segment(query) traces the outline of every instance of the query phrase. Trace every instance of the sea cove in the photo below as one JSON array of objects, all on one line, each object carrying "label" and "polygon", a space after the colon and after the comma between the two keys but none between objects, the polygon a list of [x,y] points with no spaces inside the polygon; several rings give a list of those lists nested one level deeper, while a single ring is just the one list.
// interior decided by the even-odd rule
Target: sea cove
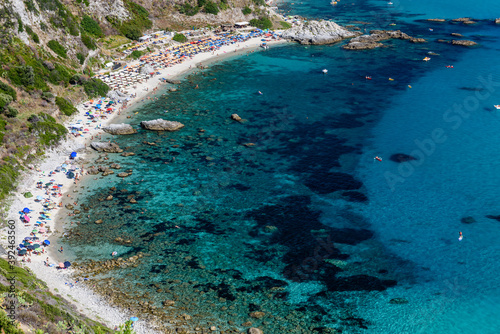
[{"label": "sea cove", "polygon": [[[499,298],[496,236],[499,232],[497,194],[499,178],[497,156],[499,116],[493,105],[500,104],[500,67],[497,63],[500,26],[494,23],[498,3],[455,2],[439,7],[422,2],[339,1],[336,5],[317,1],[277,4],[282,11],[307,17],[335,18],[336,23],[358,25],[358,31],[399,30],[426,43],[389,39],[373,50],[354,51],[341,48],[344,43],[316,46],[288,44],[262,49],[249,49],[231,58],[213,59],[207,69],[193,69],[178,76],[181,84],[166,84],[124,111],[116,121],[125,122],[137,130],[136,134],[117,136],[101,133],[103,142],[114,142],[130,156],[87,152],[85,168],[118,164],[127,177],[88,175],[74,188],[82,214],[62,218],[67,228],[55,245],[65,247],[64,259],[81,268],[74,274],[105,299],[166,332],[176,327],[196,332],[241,333],[255,327],[266,333],[497,333],[500,325],[496,316]],[[139,123],[156,119],[180,122],[185,126],[173,132],[145,130]],[[451,40],[472,40],[479,45],[471,47],[452,44]],[[471,15],[474,25],[451,20]],[[444,17],[445,22],[426,21]]]}]

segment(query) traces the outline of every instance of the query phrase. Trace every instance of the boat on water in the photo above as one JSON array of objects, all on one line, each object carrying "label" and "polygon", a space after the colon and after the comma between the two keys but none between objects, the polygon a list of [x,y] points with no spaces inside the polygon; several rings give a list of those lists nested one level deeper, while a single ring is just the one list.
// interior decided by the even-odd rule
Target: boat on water
[{"label": "boat on water", "polygon": [[424,61],[428,61],[432,59],[430,57],[426,57],[422,60]]},{"label": "boat on water", "polygon": [[499,110],[500,110],[500,105],[494,105],[495,108]]},{"label": "boat on water", "polygon": [[336,1],[331,1],[330,4],[333,5],[337,5],[338,2]]},{"label": "boat on water", "polygon": [[327,75],[328,71],[327,69],[323,69],[322,71],[325,75],[326,73]]},{"label": "boat on water", "polygon": [[260,47],[265,48],[263,49],[267,49],[268,48],[267,43],[261,43]]}]

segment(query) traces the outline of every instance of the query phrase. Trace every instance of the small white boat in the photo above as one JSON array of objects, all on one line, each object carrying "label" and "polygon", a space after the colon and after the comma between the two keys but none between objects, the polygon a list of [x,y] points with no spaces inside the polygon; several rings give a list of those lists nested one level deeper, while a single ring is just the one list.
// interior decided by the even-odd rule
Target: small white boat
[{"label": "small white boat", "polygon": [[500,110],[500,105],[494,105],[495,108],[499,110]]},{"label": "small white boat", "polygon": [[391,2],[386,3],[389,5],[393,5],[393,3]]},{"label": "small white boat", "polygon": [[323,69],[322,71],[325,75],[326,73],[327,75],[328,71],[327,69]]}]

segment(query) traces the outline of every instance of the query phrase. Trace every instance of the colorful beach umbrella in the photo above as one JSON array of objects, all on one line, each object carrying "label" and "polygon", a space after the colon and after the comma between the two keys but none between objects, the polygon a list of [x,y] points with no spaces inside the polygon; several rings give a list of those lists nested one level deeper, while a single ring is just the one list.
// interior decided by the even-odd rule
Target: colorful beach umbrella
[{"label": "colorful beach umbrella", "polygon": [[68,268],[69,266],[70,268],[71,264],[69,261],[65,261],[64,263],[64,267]]},{"label": "colorful beach umbrella", "polygon": [[29,208],[25,208],[24,207],[23,212],[28,213],[30,212],[30,209]]},{"label": "colorful beach umbrella", "polygon": [[30,218],[26,215],[24,215],[24,220],[28,222],[30,222]]},{"label": "colorful beach umbrella", "polygon": [[50,241],[49,240],[45,240],[42,242],[46,245],[50,245]]},{"label": "colorful beach umbrella", "polygon": [[138,317],[131,317],[130,320],[134,322],[139,320]]},{"label": "colorful beach umbrella", "polygon": [[22,249],[18,251],[18,255],[20,255],[21,256],[26,254],[27,252],[27,250],[26,249]]}]

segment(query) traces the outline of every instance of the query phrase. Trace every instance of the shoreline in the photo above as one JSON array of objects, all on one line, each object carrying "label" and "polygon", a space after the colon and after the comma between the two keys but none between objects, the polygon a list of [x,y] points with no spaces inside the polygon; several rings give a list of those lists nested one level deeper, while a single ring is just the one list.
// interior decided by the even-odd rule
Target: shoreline
[{"label": "shoreline", "polygon": [[[24,172],[19,179],[18,192],[11,195],[7,201],[11,202],[6,219],[16,221],[16,241],[18,245],[28,235],[33,228],[32,224],[24,225],[20,219],[15,219],[19,215],[18,211],[25,207],[31,208],[31,212],[40,212],[43,208],[42,204],[33,200],[38,196],[43,196],[43,190],[36,188],[37,180],[48,177],[54,179],[56,184],[62,184],[59,200],[63,202],[63,207],[57,207],[48,220],[52,228],[41,236],[41,240],[50,239],[51,245],[46,252],[38,256],[29,256],[31,263],[24,263],[24,267],[28,267],[40,279],[46,282],[51,291],[61,295],[89,318],[102,322],[112,329],[122,324],[136,314],[130,314],[125,310],[110,304],[101,296],[85,285],[76,283],[73,275],[77,272],[72,268],[59,270],[54,267],[47,267],[44,263],[47,257],[50,264],[57,264],[59,259],[64,260],[63,253],[56,252],[55,246],[67,227],[67,216],[61,216],[65,212],[64,205],[73,203],[80,196],[74,192],[77,186],[90,180],[91,175],[82,174],[80,179],[76,185],[61,172],[47,177],[46,172],[51,171],[65,162],[71,164],[69,157],[70,153],[74,151],[79,154],[73,163],[77,166],[84,166],[84,170],[94,163],[89,158],[97,152],[90,148],[91,137],[105,134],[100,127],[112,124],[118,120],[124,121],[140,103],[146,102],[166,84],[162,82],[162,77],[172,79],[180,77],[190,72],[198,70],[196,65],[200,63],[205,65],[259,50],[260,38],[254,38],[241,43],[223,46],[215,52],[200,53],[185,61],[170,67],[157,70],[159,74],[145,82],[136,84],[136,88],[129,88],[127,95],[136,94],[135,98],[130,100],[125,108],[120,111],[116,110],[107,118],[89,126],[89,132],[84,136],[75,137],[69,134],[66,139],[47,152],[43,158],[37,162],[35,168]],[[134,330],[138,333],[156,333],[153,324],[146,320],[140,320],[134,323]],[[85,115],[84,102],[77,106],[78,112],[65,122],[66,127]],[[275,45],[285,43],[285,39],[268,43],[268,45]],[[34,198],[24,198],[23,194],[28,191],[33,194]],[[8,241],[1,239],[1,245],[6,246]],[[31,222],[36,221],[35,215],[31,214]],[[75,171],[80,173],[80,168]]]}]

